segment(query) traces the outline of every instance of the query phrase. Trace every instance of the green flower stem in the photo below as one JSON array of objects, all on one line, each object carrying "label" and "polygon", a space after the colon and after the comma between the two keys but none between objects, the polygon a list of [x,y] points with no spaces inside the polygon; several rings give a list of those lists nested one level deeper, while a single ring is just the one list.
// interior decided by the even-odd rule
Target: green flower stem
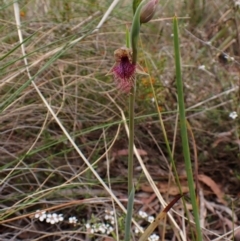
[{"label": "green flower stem", "polygon": [[133,163],[134,149],[133,151],[134,143],[134,112],[135,94],[135,86],[131,89],[129,97],[129,141],[128,160],[128,194],[129,196],[131,192],[133,187]]},{"label": "green flower stem", "polygon": [[[125,221],[125,230],[124,241],[130,241],[131,233],[131,223],[133,210],[134,196],[133,173],[133,167],[134,145],[134,114],[135,96],[136,84],[134,81],[134,85],[131,89],[129,95],[129,139],[128,162],[128,198],[127,215]],[[140,11],[142,6],[145,1],[143,0],[138,6],[136,11],[134,15],[131,31],[131,36],[129,36],[129,33],[127,29],[126,34],[126,45],[128,48],[132,47],[132,62],[133,64],[137,64],[138,41],[139,34],[140,30]]]},{"label": "green flower stem", "polygon": [[[134,150],[133,152],[134,140],[134,113],[135,95],[135,91],[136,85],[134,82],[134,87],[132,87],[132,88],[129,95],[129,142],[128,163],[128,194],[129,196],[131,192],[133,187],[133,158]],[[143,0],[139,5],[134,15],[131,31],[131,37],[130,35],[131,40],[132,56],[132,63],[135,64],[137,63],[138,41],[140,29],[140,12],[142,7],[145,2],[145,0]],[[128,48],[130,47],[129,45],[130,43],[128,36],[126,42]],[[128,33],[127,31],[127,37]]]},{"label": "green flower stem", "polygon": [[[135,93],[135,85],[134,85],[129,94],[129,137],[128,156],[128,195],[130,198],[130,194],[133,188],[133,161],[134,149],[133,151],[134,143],[134,111]],[[130,37],[128,29],[126,29],[126,47],[129,48],[130,48]]]},{"label": "green flower stem", "polygon": [[183,86],[181,74],[181,70],[180,49],[179,44],[178,27],[178,23],[176,15],[173,19],[174,35],[174,43],[175,63],[176,73],[177,87],[178,101],[180,120],[180,126],[182,142],[184,158],[186,171],[187,173],[188,185],[190,193],[191,201],[193,209],[195,224],[196,222],[197,241],[202,241],[202,234],[201,230],[199,217],[198,208],[195,192],[193,176],[191,162],[189,146],[188,135],[186,121],[185,108],[183,90]]}]

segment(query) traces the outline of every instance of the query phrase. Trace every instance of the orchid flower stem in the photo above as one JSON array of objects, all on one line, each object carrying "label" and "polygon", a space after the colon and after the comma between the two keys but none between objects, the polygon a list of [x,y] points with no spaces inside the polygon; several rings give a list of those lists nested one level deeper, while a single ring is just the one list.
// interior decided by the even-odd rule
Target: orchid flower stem
[{"label": "orchid flower stem", "polygon": [[[128,163],[128,196],[131,192],[133,187],[133,156],[134,136],[134,114],[135,96],[136,84],[136,80],[134,80],[134,85],[131,89],[129,96],[129,142]],[[126,41],[127,45],[128,49],[130,46],[128,46],[131,41],[132,55],[132,62],[133,64],[137,64],[137,63],[138,41],[140,29],[140,14],[142,6],[145,4],[145,0],[143,0],[138,6],[133,18],[133,21],[130,36],[130,41]]]},{"label": "orchid flower stem", "polygon": [[[131,223],[133,210],[135,190],[134,191],[133,176],[133,170],[134,164],[133,160],[134,154],[134,115],[136,85],[136,74],[133,80],[134,83],[130,91],[129,96],[129,140],[128,163],[128,199],[127,214],[125,222],[125,230],[124,241],[131,241]],[[138,41],[140,30],[140,17],[141,9],[145,3],[145,0],[140,1],[138,0],[133,0],[133,5],[134,15],[130,35],[127,29],[126,38],[126,47],[132,49],[132,63],[130,64],[137,66]]]},{"label": "orchid flower stem", "polygon": [[131,90],[129,96],[129,141],[128,160],[128,195],[130,194],[133,187],[133,160],[134,152],[133,148],[134,144],[134,112],[135,94],[135,84],[134,86]]},{"label": "orchid flower stem", "polygon": [[[135,82],[134,85],[131,89],[129,95],[129,137],[128,156],[128,196],[130,196],[130,194],[133,188],[133,161],[134,149],[133,151],[134,143],[134,111],[135,93]],[[129,31],[127,28],[126,33],[126,47],[129,48],[130,48],[130,40]]]},{"label": "orchid flower stem", "polygon": [[[131,239],[131,223],[133,210],[135,190],[134,191],[133,178],[133,168],[134,164],[133,160],[134,154],[134,112],[135,101],[136,83],[136,76],[134,79],[134,84],[130,91],[129,96],[129,139],[128,162],[128,198],[127,215],[125,221],[125,230],[124,241],[130,241]],[[126,47],[132,49],[132,64],[136,65],[137,63],[137,48],[138,40],[140,29],[140,12],[141,8],[143,5],[144,0],[138,5],[138,6],[135,13],[134,14],[132,26],[130,36],[128,31],[127,29],[126,40]]]}]

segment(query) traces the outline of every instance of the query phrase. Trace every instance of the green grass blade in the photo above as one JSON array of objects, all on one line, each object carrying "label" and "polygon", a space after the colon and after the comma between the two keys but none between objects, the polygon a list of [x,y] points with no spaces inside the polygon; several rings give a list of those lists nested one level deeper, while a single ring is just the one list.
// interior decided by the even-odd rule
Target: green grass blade
[{"label": "green grass blade", "polygon": [[125,230],[124,241],[130,241],[131,235],[131,224],[133,209],[133,205],[134,201],[135,191],[134,187],[133,187],[128,198],[127,213],[125,224]]},{"label": "green grass blade", "polygon": [[178,27],[178,23],[176,15],[173,20],[174,34],[174,44],[175,64],[176,72],[177,88],[178,100],[180,119],[180,126],[182,142],[184,158],[186,171],[187,173],[188,184],[190,193],[191,201],[193,209],[194,217],[196,225],[197,236],[196,240],[200,241],[202,240],[202,236],[199,218],[198,207],[195,192],[193,175],[192,170],[190,154],[189,147],[188,135],[186,121],[185,108],[183,90],[183,86],[181,74],[181,70],[180,49],[179,44]]},{"label": "green grass blade", "polygon": [[[6,58],[6,57],[10,55],[14,52],[19,48],[20,48],[20,46],[28,41],[39,32],[36,32],[34,33],[23,40],[23,42],[18,44],[14,47],[8,52],[2,56],[0,57],[0,61],[1,61]],[[9,65],[7,65],[3,67],[1,65],[0,69],[1,71],[4,67],[5,68]],[[22,56],[21,58],[23,58]]]}]

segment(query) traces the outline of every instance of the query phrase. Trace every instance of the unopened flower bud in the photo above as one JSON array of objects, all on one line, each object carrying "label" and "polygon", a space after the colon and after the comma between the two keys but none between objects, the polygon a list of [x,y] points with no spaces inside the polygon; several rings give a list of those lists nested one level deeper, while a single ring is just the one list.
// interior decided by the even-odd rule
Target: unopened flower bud
[{"label": "unopened flower bud", "polygon": [[140,17],[140,23],[146,23],[151,20],[155,13],[157,7],[158,1],[159,0],[148,0],[148,2],[142,7]]}]

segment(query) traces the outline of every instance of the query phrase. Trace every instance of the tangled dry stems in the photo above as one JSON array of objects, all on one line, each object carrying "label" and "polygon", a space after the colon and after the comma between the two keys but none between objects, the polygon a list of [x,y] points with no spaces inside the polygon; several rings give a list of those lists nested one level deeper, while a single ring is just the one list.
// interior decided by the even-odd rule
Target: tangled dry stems
[{"label": "tangled dry stems", "polygon": [[[128,8],[123,5],[111,14],[111,20],[105,23],[99,32],[90,35],[69,48],[68,43],[94,28],[99,20],[99,12],[104,13],[108,6],[104,1],[78,4],[70,3],[70,11],[62,15],[60,9],[64,9],[64,5],[59,3],[54,4],[50,1],[41,5],[30,3],[22,7],[23,36],[30,39],[25,43],[31,73],[37,86],[68,132],[91,163],[103,156],[94,167],[101,177],[108,183],[110,176],[111,189],[124,204],[126,200],[126,156],[123,152],[127,149],[126,134],[122,122],[121,114],[115,104],[108,97],[109,93],[127,114],[126,96],[119,94],[111,78],[105,76],[113,62],[113,51],[123,45],[126,19],[130,19],[131,13],[129,9],[123,17],[122,12]],[[1,240],[30,240],[85,239],[86,231],[81,224],[74,228],[66,223],[54,226],[48,226],[32,218],[30,214],[39,209],[64,212],[65,215],[74,215],[80,220],[87,220],[94,214],[93,220],[103,218],[104,208],[112,206],[111,201],[103,187],[98,183],[69,142],[29,82],[22,59],[19,47],[1,61],[1,111],[0,122],[1,144],[1,179],[8,177],[1,186]],[[181,49],[186,103],[189,109],[188,118],[193,130],[199,155],[198,160],[200,172],[214,179],[228,197],[236,197],[239,189],[239,171],[238,161],[239,155],[238,122],[229,119],[229,113],[237,109],[238,97],[237,93],[239,80],[238,71],[239,66],[236,42],[228,44],[235,39],[236,31],[233,25],[226,24],[228,18],[227,11],[233,11],[226,1],[222,1],[218,11],[214,11],[214,1],[208,1],[205,19],[191,30],[191,21],[183,20],[181,26]],[[154,82],[168,135],[175,149],[174,154],[180,174],[184,177],[180,140],[176,126],[176,95],[173,64],[172,28],[171,21],[160,21],[152,23],[150,28],[143,28],[140,62],[148,61],[150,67],[148,71],[151,75]],[[155,181],[163,185],[169,178],[170,168],[155,108],[152,103],[151,88],[144,78],[138,78],[138,95],[136,107],[136,144],[144,159],[147,169]],[[151,214],[157,214],[161,207],[148,186],[143,186],[146,180],[136,162],[135,170],[138,188],[136,209],[141,209],[145,202],[151,201],[148,205]],[[6,20],[10,15],[13,22],[12,6],[5,7],[1,13],[3,24],[1,51],[3,56],[11,51],[18,43],[16,27]],[[205,234],[209,238],[214,240],[216,231],[222,235],[226,232],[221,224],[232,219],[223,211],[219,212],[214,209],[209,214]],[[168,2],[159,13],[161,18],[172,16],[172,8]],[[208,196],[209,188],[203,185],[204,199],[218,202],[213,191]],[[172,238],[172,227],[163,224],[160,230],[161,234],[165,232],[167,238]],[[227,63],[219,61],[219,57],[224,52],[235,58]],[[239,202],[234,200],[233,213],[239,218]],[[159,186],[167,202],[171,199],[164,192],[163,186]],[[175,8],[182,9],[179,16],[186,14],[179,2]],[[220,37],[216,37],[225,27],[228,31]],[[62,54],[54,50],[64,46]],[[106,153],[106,148],[113,144],[111,151]],[[229,42],[223,43],[227,36],[231,36]],[[228,94],[222,94],[228,89],[233,90]],[[46,14],[44,6],[51,10]],[[124,214],[118,211],[118,219]],[[119,231],[120,237],[122,230],[120,225]],[[86,21],[89,15],[94,16]],[[66,182],[72,178],[71,184]],[[226,13],[225,18],[220,13]],[[84,202],[74,202],[80,199]],[[230,201],[225,206],[230,206]],[[231,239],[231,233],[227,237]],[[87,13],[82,15],[78,12]],[[177,221],[179,216],[175,215]]]}]

